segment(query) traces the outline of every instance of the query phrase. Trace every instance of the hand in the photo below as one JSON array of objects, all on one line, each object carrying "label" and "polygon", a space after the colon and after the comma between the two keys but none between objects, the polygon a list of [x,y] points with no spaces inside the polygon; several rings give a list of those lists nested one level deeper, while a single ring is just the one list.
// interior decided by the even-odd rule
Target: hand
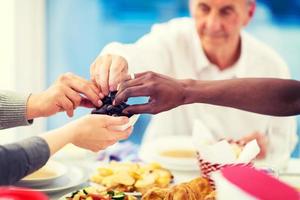
[{"label": "hand", "polygon": [[114,104],[118,105],[122,102],[127,101],[127,99],[131,97],[146,96],[150,96],[148,103],[144,104],[130,106],[123,111],[125,113],[135,114],[144,113],[156,114],[165,111],[172,109],[184,103],[184,85],[181,81],[162,75],[152,72],[146,72],[144,73],[136,74],[134,80],[130,80],[129,76],[126,81],[120,84],[115,100]]},{"label": "hand", "polygon": [[64,146],[69,143],[71,143],[79,147],[87,149],[96,152],[105,148],[121,140],[127,139],[130,135],[133,129],[134,128],[130,127],[123,131],[115,131],[110,127],[116,126],[123,125],[129,122],[129,119],[126,117],[114,117],[103,115],[87,115],[66,125],[61,128],[51,131],[40,136],[45,139],[49,146],[51,155],[52,155]]},{"label": "hand", "polygon": [[91,80],[99,86],[101,91],[104,96],[108,95],[109,91],[116,91],[118,84],[126,78],[128,73],[128,64],[125,58],[122,57],[117,55],[106,55],[96,58],[96,59],[90,67],[90,74]]},{"label": "hand", "polygon": [[69,124],[65,128],[65,132],[73,132],[73,138],[72,143],[77,146],[95,151],[95,152],[103,149],[121,140],[127,139],[132,131],[132,127],[130,127],[124,131],[116,131],[111,129],[111,127],[116,126],[123,125],[129,122],[129,119],[126,117],[115,117],[103,115],[89,115]]},{"label": "hand", "polygon": [[72,118],[75,109],[79,106],[88,107],[98,107],[102,105],[99,95],[100,91],[93,83],[82,78],[76,75],[69,73],[65,73],[67,74],[62,75],[56,80],[54,84],[45,91],[38,94],[33,94],[29,97],[27,105],[27,119],[32,119],[38,117],[47,117],[62,111],[66,111],[67,115]]},{"label": "hand", "polygon": [[255,139],[256,139],[257,142],[260,148],[260,152],[257,156],[256,158],[259,159],[264,159],[266,157],[268,145],[268,138],[264,134],[257,132],[255,132],[245,136],[236,142],[240,145],[243,146],[244,146],[251,141]]}]

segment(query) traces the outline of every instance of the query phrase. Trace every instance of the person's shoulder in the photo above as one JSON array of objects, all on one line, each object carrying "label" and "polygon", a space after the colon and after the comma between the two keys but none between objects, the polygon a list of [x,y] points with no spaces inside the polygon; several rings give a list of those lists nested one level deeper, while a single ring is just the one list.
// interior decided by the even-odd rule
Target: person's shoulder
[{"label": "person's shoulder", "polygon": [[259,67],[270,68],[268,71],[272,71],[271,70],[275,73],[280,74],[289,74],[289,71],[288,66],[284,59],[271,47],[262,41],[261,41],[250,34],[246,32],[242,32],[242,36],[244,41],[247,45],[245,50],[246,50],[248,55],[251,55],[251,62],[254,62],[254,64],[259,64]]},{"label": "person's shoulder", "polygon": [[263,58],[265,62],[277,63],[281,65],[283,64],[287,65],[286,64],[282,57],[271,47],[265,43],[256,38],[250,34],[246,32],[242,32],[243,39],[247,46],[246,47],[247,51],[252,54],[256,56],[255,57],[259,58]]},{"label": "person's shoulder", "polygon": [[152,27],[152,31],[162,31],[166,33],[171,33],[176,35],[179,34],[184,34],[188,32],[192,32],[190,31],[193,30],[194,26],[194,21],[192,18],[188,17],[184,17],[180,18],[174,18],[166,22],[154,24]]}]

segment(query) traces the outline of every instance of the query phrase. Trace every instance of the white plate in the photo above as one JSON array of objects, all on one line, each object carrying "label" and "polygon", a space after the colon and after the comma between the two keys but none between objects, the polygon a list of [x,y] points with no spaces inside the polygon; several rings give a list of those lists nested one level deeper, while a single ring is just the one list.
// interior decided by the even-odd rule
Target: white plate
[{"label": "white plate", "polygon": [[[47,185],[58,179],[64,175],[66,174],[67,170],[66,166],[61,163],[57,161],[51,160],[49,160],[42,168],[31,174],[27,176],[20,180],[17,184],[19,186],[31,187],[38,186],[42,186]],[[42,178],[42,173],[44,174]]]},{"label": "white plate", "polygon": [[44,186],[38,187],[31,187],[32,190],[48,193],[52,193],[64,190],[78,186],[87,181],[88,179],[84,172],[82,168],[73,166],[73,167],[68,168],[67,173],[63,176],[49,184]]},{"label": "white plate", "polygon": [[140,158],[144,161],[147,162],[157,162],[167,169],[185,171],[198,171],[199,173],[199,168],[197,158],[173,158],[165,156],[160,155],[160,152],[167,150],[195,150],[193,146],[192,137],[180,136],[168,136],[170,137],[166,137],[158,139],[152,142],[147,143],[143,145],[139,153]]}]

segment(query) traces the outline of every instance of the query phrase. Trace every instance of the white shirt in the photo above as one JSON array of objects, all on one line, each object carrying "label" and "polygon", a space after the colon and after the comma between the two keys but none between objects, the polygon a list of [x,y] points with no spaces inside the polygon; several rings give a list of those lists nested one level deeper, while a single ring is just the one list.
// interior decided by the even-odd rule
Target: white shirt
[{"label": "white shirt", "polygon": [[[278,54],[261,42],[257,40],[245,32],[241,32],[241,39],[242,45],[240,59],[230,68],[222,71],[208,60],[201,45],[199,36],[196,31],[194,21],[190,18],[178,18],[163,24],[154,25],[151,31],[133,44],[128,44],[112,43],[105,47],[101,54],[115,54],[123,56],[127,59],[129,66],[129,71],[136,73],[146,71],[153,71],[181,79],[189,78],[190,79],[215,80],[251,77],[267,77],[290,78],[288,67]],[[268,135],[269,139],[268,157],[263,161],[281,168],[286,162],[295,146],[297,140],[296,131],[296,122],[294,117],[280,118],[260,115],[229,108],[199,104],[192,104],[179,107],[167,112],[153,116],[152,120],[145,134],[143,142],[148,142],[157,138],[169,135],[192,135],[193,119],[200,119],[211,131],[216,139],[226,138],[231,139],[238,139],[245,135],[258,131]]]}]

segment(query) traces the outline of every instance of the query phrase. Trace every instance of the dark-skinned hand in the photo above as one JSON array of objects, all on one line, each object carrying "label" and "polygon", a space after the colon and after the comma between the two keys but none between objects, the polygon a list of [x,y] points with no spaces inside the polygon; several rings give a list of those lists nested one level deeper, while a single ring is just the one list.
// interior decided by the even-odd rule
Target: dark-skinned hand
[{"label": "dark-skinned hand", "polygon": [[114,103],[115,105],[119,105],[121,102],[125,102],[131,97],[150,97],[147,103],[143,104],[132,105],[126,108],[122,113],[136,114],[147,113],[151,114],[155,114],[169,110],[183,104],[184,100],[184,83],[180,80],[174,79],[167,76],[163,75],[153,72],[145,72],[136,74],[133,80],[128,76],[127,80],[126,80],[119,85],[117,94]]}]

